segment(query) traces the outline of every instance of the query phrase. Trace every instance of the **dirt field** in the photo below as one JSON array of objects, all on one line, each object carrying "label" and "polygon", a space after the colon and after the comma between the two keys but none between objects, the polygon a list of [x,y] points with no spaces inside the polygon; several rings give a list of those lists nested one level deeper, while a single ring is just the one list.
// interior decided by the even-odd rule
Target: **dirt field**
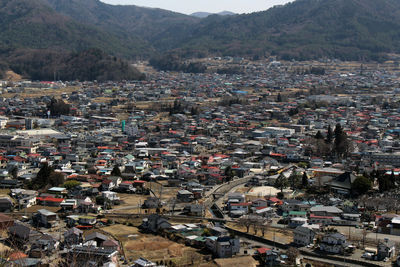
[{"label": "dirt field", "polygon": [[137,227],[133,227],[119,224],[103,228],[102,230],[111,234],[117,238],[122,243],[126,257],[130,263],[132,262],[140,257],[143,257],[154,262],[161,261],[172,261],[180,265],[187,264],[191,264],[193,259],[194,265],[199,265],[202,261],[203,255],[199,254],[195,248],[187,247],[185,245],[173,242],[165,238],[159,236],[147,234],[143,234],[139,232]]},{"label": "dirt field", "polygon": [[[279,241],[279,242],[288,244],[292,242],[293,242],[293,235],[291,231],[289,231],[282,229],[268,228],[268,229],[265,233],[264,238],[270,240],[274,240]],[[244,226],[240,226],[236,224],[232,223],[227,223],[227,226],[239,231],[246,232],[246,227]],[[251,225],[249,232],[251,234],[255,234],[253,227]],[[257,236],[263,237],[262,236],[262,234],[260,230],[257,231]]]},{"label": "dirt field", "polygon": [[[140,212],[140,207],[149,196],[150,195],[128,194],[118,194],[121,200],[121,204],[117,206],[114,206],[113,210],[116,211],[127,212],[138,213]],[[146,188],[151,188],[158,198],[161,193],[161,201],[165,203],[163,209],[168,211],[171,206],[171,200],[176,197],[179,188],[175,187],[167,187],[163,186],[161,191],[161,185],[157,183],[150,183],[146,184]],[[167,181],[162,181],[162,184],[166,185]]]}]

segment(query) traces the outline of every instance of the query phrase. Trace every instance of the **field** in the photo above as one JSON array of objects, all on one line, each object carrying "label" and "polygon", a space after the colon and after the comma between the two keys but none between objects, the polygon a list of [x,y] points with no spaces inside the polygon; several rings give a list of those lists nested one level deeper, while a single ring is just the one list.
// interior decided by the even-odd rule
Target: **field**
[{"label": "field", "polygon": [[[269,227],[265,232],[264,238],[270,240],[275,240],[280,242],[281,243],[289,244],[289,243],[293,242],[293,236],[292,232],[284,229],[278,229]],[[226,225],[231,228],[242,232],[246,232],[246,230],[247,230],[245,226],[238,225],[235,223],[227,223]],[[253,227],[251,225],[249,232],[249,234],[255,234]],[[263,237],[262,236],[262,234],[260,230],[257,231],[257,236]]]},{"label": "field", "polygon": [[[121,204],[117,206],[114,206],[113,211],[117,212],[121,212],[126,213],[124,212],[136,213],[143,212],[139,208],[150,195],[126,194],[118,194],[121,200]],[[147,188],[151,188],[157,197],[161,197],[161,201],[165,203],[163,209],[169,210],[171,206],[171,200],[176,197],[179,188],[175,187],[167,187],[163,186],[158,183],[147,183],[146,186]],[[163,180],[161,184],[165,185],[167,182]]]},{"label": "field", "polygon": [[170,261],[174,262],[178,265],[184,265],[188,264],[198,266],[203,262],[203,255],[199,253],[196,249],[174,242],[162,237],[154,235],[140,233],[136,227],[117,224],[102,228],[103,231],[109,233],[120,241],[123,247],[127,261],[132,262],[140,257],[143,257],[154,262],[166,261]]}]

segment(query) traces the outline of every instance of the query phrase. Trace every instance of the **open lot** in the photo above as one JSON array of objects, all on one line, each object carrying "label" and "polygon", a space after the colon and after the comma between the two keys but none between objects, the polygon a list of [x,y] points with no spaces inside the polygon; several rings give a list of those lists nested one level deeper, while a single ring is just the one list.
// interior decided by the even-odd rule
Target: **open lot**
[{"label": "open lot", "polygon": [[166,261],[170,261],[174,262],[178,265],[183,265],[188,264],[193,266],[197,266],[204,262],[203,257],[204,255],[199,253],[196,249],[177,243],[156,235],[146,234],[139,232],[137,227],[116,224],[114,225],[102,228],[102,230],[112,235],[120,241],[124,249],[125,255],[129,262],[131,262],[141,257],[143,257],[154,262]]}]

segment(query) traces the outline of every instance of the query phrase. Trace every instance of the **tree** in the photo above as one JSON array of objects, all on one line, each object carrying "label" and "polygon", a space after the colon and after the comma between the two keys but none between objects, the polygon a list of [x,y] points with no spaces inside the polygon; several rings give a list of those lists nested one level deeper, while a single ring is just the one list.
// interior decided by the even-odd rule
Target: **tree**
[{"label": "tree", "polygon": [[289,184],[288,179],[281,173],[276,180],[274,186],[279,189],[280,189],[282,193],[283,191],[283,189],[287,188]]},{"label": "tree", "polygon": [[307,172],[303,172],[302,181],[302,186],[303,188],[307,188],[309,185],[308,177],[306,173]]},{"label": "tree", "polygon": [[338,123],[335,128],[334,134],[335,138],[334,143],[334,150],[336,154],[339,158],[346,156],[349,151],[349,143],[347,139],[347,135],[344,131],[340,123]]},{"label": "tree", "polygon": [[289,183],[292,189],[294,190],[298,188],[300,183],[300,178],[298,174],[294,171],[293,171],[288,180]]},{"label": "tree", "polygon": [[333,134],[331,126],[329,124],[326,137],[326,143],[331,144],[333,139]]},{"label": "tree", "polygon": [[319,131],[318,131],[315,136],[314,138],[319,140],[323,139],[323,136],[321,132]]},{"label": "tree", "polygon": [[64,184],[65,178],[64,174],[59,172],[54,172],[54,171],[50,174],[49,179],[49,181],[48,181],[51,186],[59,186],[63,184]]},{"label": "tree", "polygon": [[74,180],[68,180],[70,181],[66,181],[63,186],[68,190],[70,190],[82,184],[78,181]]},{"label": "tree", "polygon": [[120,176],[122,175],[118,165],[115,165],[112,171],[111,170],[111,175],[114,176],[122,177]]},{"label": "tree", "polygon": [[226,181],[231,181],[235,175],[233,169],[232,171],[232,167],[231,166],[227,166],[224,172],[226,179]]},{"label": "tree", "polygon": [[367,178],[363,176],[358,176],[354,181],[352,185],[352,191],[360,195],[362,195],[368,192],[372,187],[371,181]]},{"label": "tree", "polygon": [[48,165],[48,163],[44,163],[43,165],[37,174],[37,175],[32,184],[34,189],[39,189],[44,187],[48,184],[49,178],[53,171],[54,171],[53,168]]},{"label": "tree", "polygon": [[10,171],[10,175],[11,175],[13,179],[17,179],[18,175],[18,167],[14,166]]},{"label": "tree", "polygon": [[282,102],[282,97],[280,93],[278,93],[277,100],[277,102]]},{"label": "tree", "polygon": [[386,175],[379,175],[378,178],[379,191],[382,193],[389,190],[393,188],[392,185],[390,178]]},{"label": "tree", "polygon": [[295,265],[297,257],[299,256],[299,250],[297,248],[291,247],[287,250],[288,262],[291,265]]},{"label": "tree", "polygon": [[240,217],[238,221],[237,220],[238,225],[246,227],[246,231],[248,234],[251,225],[253,224],[252,220],[249,219],[247,215]]}]

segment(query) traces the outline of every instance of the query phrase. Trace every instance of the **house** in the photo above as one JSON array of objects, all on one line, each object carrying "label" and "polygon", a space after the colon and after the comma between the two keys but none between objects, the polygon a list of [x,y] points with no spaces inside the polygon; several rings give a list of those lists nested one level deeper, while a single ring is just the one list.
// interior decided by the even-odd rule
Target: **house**
[{"label": "house", "polygon": [[219,258],[229,258],[236,254],[240,251],[240,240],[236,238],[232,238],[228,236],[223,236],[225,237],[207,237],[206,240],[206,247],[210,250],[211,250],[214,255]]},{"label": "house", "polygon": [[261,247],[256,250],[256,257],[257,255],[262,263],[266,266],[273,266],[278,265],[278,259],[279,255],[274,251],[272,249],[268,248]]},{"label": "house", "polygon": [[109,238],[103,234],[102,234],[98,232],[93,232],[85,236],[85,242],[92,241],[96,242],[96,243],[98,247],[102,246],[103,242],[107,241]]},{"label": "house", "polygon": [[67,250],[66,258],[70,261],[69,265],[84,266],[105,266],[104,264],[111,262],[112,263],[117,264],[118,260],[118,251],[113,249],[106,249],[102,247],[79,245],[71,248]]},{"label": "house", "polygon": [[68,194],[68,190],[66,188],[60,187],[53,187],[47,190],[49,191],[46,191],[50,194],[53,194],[57,196],[60,196]]},{"label": "house", "polygon": [[351,190],[352,184],[357,177],[351,173],[350,172],[346,172],[342,174],[341,174],[330,181],[330,182],[326,184],[329,185],[331,189],[331,191],[338,194],[347,195],[351,193]]},{"label": "house", "polygon": [[343,211],[340,209],[334,206],[315,206],[310,208],[310,213],[315,215],[318,216],[324,216],[339,217],[342,215]]},{"label": "house", "polygon": [[43,258],[44,256],[48,256],[51,254],[53,254],[59,243],[55,238],[48,234],[43,234],[38,238],[31,243],[31,248],[29,252],[30,256],[36,258]]},{"label": "house", "polygon": [[185,206],[183,210],[183,213],[188,215],[201,217],[203,214],[204,209],[203,205],[199,204],[189,204]]},{"label": "house", "polygon": [[380,241],[377,248],[377,258],[378,260],[382,260],[386,258],[391,259],[394,257],[396,252],[395,247],[395,243],[391,241],[388,240],[390,239],[385,239],[384,241]]},{"label": "house", "polygon": [[23,184],[20,180],[14,179],[5,179],[0,181],[0,188],[19,188],[23,186]]},{"label": "house", "polygon": [[147,197],[147,198],[142,205],[142,208],[145,209],[154,209],[162,207],[161,202],[158,197]]},{"label": "house", "polygon": [[329,232],[331,233],[327,233],[323,236],[321,241],[319,245],[321,251],[324,251],[330,253],[339,254],[343,254],[348,247],[349,245],[346,240],[346,238],[343,234],[336,232]]},{"label": "house", "polygon": [[64,212],[65,211],[72,211],[76,209],[77,207],[77,202],[79,202],[75,199],[64,199],[60,204],[60,205]]},{"label": "house", "polygon": [[230,210],[229,211],[231,217],[239,217],[243,215],[248,214],[249,210],[250,205],[251,207],[251,203],[235,203],[229,205]]},{"label": "house", "polygon": [[328,216],[317,216],[313,214],[311,214],[309,219],[309,223],[311,224],[326,225],[331,225],[334,219],[334,217]]},{"label": "house", "polygon": [[135,260],[133,265],[130,267],[156,267],[157,265],[157,264],[150,261],[141,257],[139,259]]},{"label": "house", "polygon": [[295,228],[299,226],[301,226],[307,224],[307,218],[299,217],[291,217],[289,220],[289,224],[287,225],[291,228]]},{"label": "house", "polygon": [[143,219],[142,224],[138,228],[144,231],[156,233],[163,230],[171,228],[171,224],[168,221],[168,220],[156,214],[152,214],[148,217]]},{"label": "house", "polygon": [[101,244],[101,248],[102,247],[108,250],[115,250],[119,251],[120,249],[120,247],[118,241],[111,239],[109,239],[105,241]]},{"label": "house", "polygon": [[314,243],[314,238],[316,234],[314,230],[310,228],[302,226],[298,226],[293,232],[293,240],[294,244],[301,246],[306,246]]},{"label": "house", "polygon": [[241,193],[236,193],[237,192],[233,193],[229,193],[228,195],[228,199],[227,204],[229,205],[231,203],[241,203],[245,202],[245,195]]},{"label": "house", "polygon": [[58,222],[58,217],[56,213],[49,211],[45,209],[40,209],[34,216],[34,222],[35,222],[39,225],[50,228],[55,226]]},{"label": "house", "polygon": [[194,194],[191,192],[187,190],[179,190],[177,194],[177,199],[182,202],[189,202],[193,201],[194,197]]},{"label": "house", "polygon": [[267,207],[268,205],[268,201],[263,199],[257,199],[253,201],[252,202],[251,206],[254,207]]},{"label": "house", "polygon": [[69,246],[82,243],[83,241],[83,231],[80,230],[80,229],[73,227],[64,233],[64,241],[67,246]]},{"label": "house", "polygon": [[107,191],[112,190],[116,187],[114,182],[111,180],[107,179],[102,181],[101,186],[102,191]]},{"label": "house", "polygon": [[11,244],[15,244],[15,243],[24,245],[25,244],[38,238],[41,234],[38,232],[33,230],[29,227],[22,224],[15,224],[8,228],[9,239],[10,239]]},{"label": "house", "polygon": [[44,206],[59,207],[64,200],[63,198],[57,198],[49,196],[46,196],[42,197],[37,197],[36,199],[38,204]]},{"label": "house", "polygon": [[276,214],[273,208],[271,207],[259,207],[261,208],[257,208],[255,211],[256,214],[266,218],[273,218]]},{"label": "house", "polygon": [[2,197],[1,199],[0,197],[0,212],[8,212],[12,211],[14,206],[12,200],[10,198],[6,197]]},{"label": "house", "polygon": [[117,196],[119,195],[115,192],[109,191],[104,191],[100,193],[102,194],[101,195],[105,198],[103,199],[106,199],[112,202],[113,203],[118,201],[121,199]]}]

